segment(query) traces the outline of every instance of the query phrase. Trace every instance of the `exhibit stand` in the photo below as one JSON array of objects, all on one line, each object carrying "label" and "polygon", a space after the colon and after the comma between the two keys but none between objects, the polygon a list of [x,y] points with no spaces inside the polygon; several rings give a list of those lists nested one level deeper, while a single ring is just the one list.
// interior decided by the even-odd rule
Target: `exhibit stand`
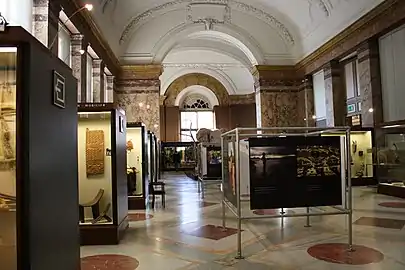
[{"label": "exhibit stand", "polygon": [[198,191],[202,194],[202,198],[206,197],[205,196],[205,190],[206,186],[211,185],[217,185],[221,184],[222,180],[221,147],[220,143],[207,143],[203,142],[198,144],[197,149],[197,157],[198,187]]},{"label": "exhibit stand", "polygon": [[149,187],[149,158],[150,156],[148,151],[149,147],[148,133],[144,124],[139,122],[137,123],[127,123],[127,166],[128,200],[128,208],[131,210],[139,210],[146,209],[148,204],[149,192],[148,185]]},{"label": "exhibit stand", "polygon": [[[80,250],[78,230],[78,209],[76,132],[77,128],[77,80],[73,77],[71,69],[30,34],[20,27],[6,27],[5,32],[0,32],[0,261],[2,270],[23,270],[30,269],[53,270],[65,270],[78,269],[80,265]],[[0,13],[0,21],[3,21]]]},{"label": "exhibit stand", "polygon": [[194,171],[197,163],[195,154],[196,148],[196,144],[193,142],[162,142],[161,147],[162,171]]},{"label": "exhibit stand", "polygon": [[[348,237],[348,249],[352,251],[352,189],[351,176],[346,181],[346,175],[351,175],[351,158],[349,149],[351,140],[349,127],[322,128],[302,127],[276,127],[272,128],[238,128],[222,134],[221,138],[222,172],[222,218],[224,231],[226,228],[226,207],[237,217],[237,259],[242,259],[242,231],[241,224],[245,220],[296,217],[307,217],[307,226],[310,226],[309,217],[313,216],[336,215],[347,215]],[[261,209],[279,209],[283,209],[279,214],[254,216],[251,211]],[[283,210],[289,208],[302,208],[302,211],[291,214]],[[313,211],[318,207],[327,207],[319,211]],[[342,131],[346,136],[341,136]]]},{"label": "exhibit stand", "polygon": [[127,162],[126,137],[126,120],[124,111],[118,108],[112,103],[83,103],[78,105],[78,142],[77,140],[79,187],[79,216],[81,245],[107,245],[119,243],[128,227],[128,206],[127,185],[126,166]]},{"label": "exhibit stand", "polygon": [[378,193],[381,194],[392,196],[400,198],[405,198],[405,125],[397,123],[395,124],[388,124],[375,128],[376,146],[376,159],[377,167],[376,171],[378,183]]}]

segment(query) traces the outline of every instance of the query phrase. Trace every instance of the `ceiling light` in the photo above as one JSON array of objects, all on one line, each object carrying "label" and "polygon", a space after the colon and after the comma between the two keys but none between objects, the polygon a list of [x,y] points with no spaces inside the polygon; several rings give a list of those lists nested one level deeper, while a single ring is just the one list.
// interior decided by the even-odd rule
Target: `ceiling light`
[{"label": "ceiling light", "polygon": [[313,115],[312,118],[313,119],[315,120],[316,119],[316,115]]},{"label": "ceiling light", "polygon": [[375,111],[373,110],[375,109],[371,108],[367,111],[371,113]]},{"label": "ceiling light", "polygon": [[150,107],[150,105],[147,105],[146,108],[149,109]]},{"label": "ceiling light", "polygon": [[84,7],[86,9],[89,11],[91,11],[93,9],[93,5],[91,4],[85,4]]},{"label": "ceiling light", "polygon": [[142,102],[138,104],[140,106],[138,107],[143,107],[144,104]]},{"label": "ceiling light", "polygon": [[159,126],[160,125],[156,124],[155,123],[154,128],[158,128]]},{"label": "ceiling light", "polygon": [[79,51],[82,56],[85,52],[85,50],[84,49],[80,49]]}]

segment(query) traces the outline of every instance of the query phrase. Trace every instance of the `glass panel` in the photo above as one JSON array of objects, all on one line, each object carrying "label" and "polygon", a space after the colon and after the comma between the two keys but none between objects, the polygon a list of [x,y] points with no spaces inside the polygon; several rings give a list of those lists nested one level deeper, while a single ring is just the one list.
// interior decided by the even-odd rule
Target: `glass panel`
[{"label": "glass panel", "polygon": [[347,99],[349,99],[355,97],[355,84],[354,77],[355,79],[354,66],[354,62],[349,62],[351,63],[346,64],[344,68],[345,70],[345,82],[347,95]]},{"label": "glass panel", "polygon": [[60,22],[59,26],[58,43],[58,55],[60,59],[68,65],[71,66],[71,39],[69,30],[63,25]]},{"label": "glass panel", "polygon": [[214,129],[214,115],[212,111],[200,111],[196,113],[198,117],[197,121],[198,125],[198,129],[205,128],[210,129]]},{"label": "glass panel", "polygon": [[142,164],[142,155],[144,144],[142,138],[142,127],[136,127],[134,128],[127,128],[127,170],[128,192],[128,196],[138,196],[142,197],[143,193],[143,180],[142,175],[143,171]]},{"label": "glass panel", "polygon": [[197,130],[192,130],[190,133],[190,130],[182,130],[181,133],[181,142],[193,142],[193,137],[194,139],[195,140],[196,140],[196,136]]},{"label": "glass panel", "polygon": [[112,211],[113,207],[112,202],[112,168],[111,151],[112,147],[111,126],[111,112],[101,112],[99,113],[79,113],[78,132],[78,153],[79,183],[80,225],[89,225],[112,224]]},{"label": "glass panel", "polygon": [[181,112],[181,129],[189,129],[191,124],[191,128],[196,130],[197,126],[197,113],[195,112]]},{"label": "glass panel", "polygon": [[17,269],[17,257],[16,246],[17,242],[16,209],[16,120],[16,70],[17,48],[0,47],[0,255],[1,269],[9,270],[13,270]]}]

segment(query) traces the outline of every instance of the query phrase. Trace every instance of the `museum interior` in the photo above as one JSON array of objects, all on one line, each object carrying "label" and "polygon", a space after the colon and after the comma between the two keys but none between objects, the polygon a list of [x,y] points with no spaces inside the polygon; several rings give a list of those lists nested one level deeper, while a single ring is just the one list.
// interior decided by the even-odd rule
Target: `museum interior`
[{"label": "museum interior", "polygon": [[405,0],[160,0],[140,1],[96,0],[0,0],[0,270],[161,270],[272,269],[283,270],[354,269],[393,270],[405,268],[405,93]]}]

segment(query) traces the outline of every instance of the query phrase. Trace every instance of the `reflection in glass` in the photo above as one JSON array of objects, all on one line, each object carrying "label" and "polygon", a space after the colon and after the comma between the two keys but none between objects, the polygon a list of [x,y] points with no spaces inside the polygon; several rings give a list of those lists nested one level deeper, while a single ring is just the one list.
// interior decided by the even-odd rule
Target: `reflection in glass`
[{"label": "reflection in glass", "polygon": [[112,224],[112,168],[111,151],[112,147],[111,142],[111,112],[100,112],[98,113],[79,113],[78,132],[78,158],[79,180],[79,205],[80,225]]},{"label": "reflection in glass", "polygon": [[143,193],[143,180],[142,176],[143,172],[142,164],[143,160],[142,161],[143,146],[144,148],[142,133],[142,127],[135,127],[131,128],[127,128],[127,176],[128,192],[128,196],[135,196],[142,197]]},{"label": "reflection in glass", "polygon": [[13,270],[17,269],[16,238],[17,238],[16,231],[16,175],[16,70],[17,48],[0,48],[0,257],[1,269],[8,270]]}]

